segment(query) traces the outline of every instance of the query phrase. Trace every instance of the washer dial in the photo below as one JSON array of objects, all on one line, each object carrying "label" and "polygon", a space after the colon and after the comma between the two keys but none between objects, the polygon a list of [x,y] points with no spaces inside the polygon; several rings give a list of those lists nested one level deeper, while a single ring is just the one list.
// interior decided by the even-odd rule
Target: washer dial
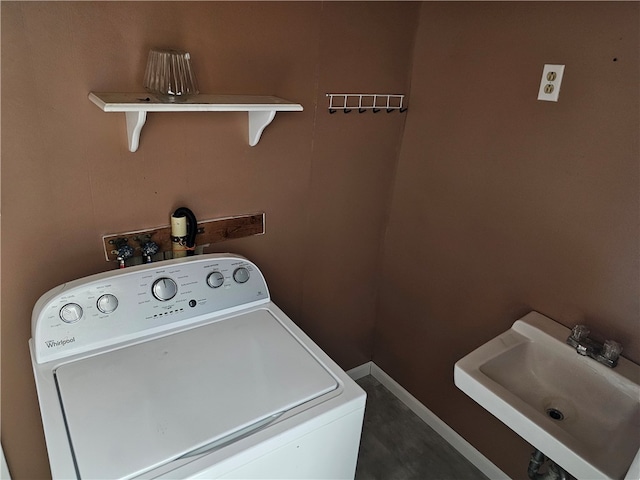
[{"label": "washer dial", "polygon": [[96,305],[99,311],[103,313],[108,314],[114,312],[118,306],[118,300],[114,295],[110,294],[106,294],[99,297]]},{"label": "washer dial", "polygon": [[61,308],[59,314],[60,318],[66,323],[74,323],[81,319],[83,314],[83,310],[81,306],[75,303],[68,303]]},{"label": "washer dial", "polygon": [[249,279],[249,272],[247,268],[243,267],[239,267],[233,272],[233,276],[234,280],[238,283],[244,283],[248,281]]},{"label": "washer dial", "polygon": [[152,289],[152,293],[155,298],[161,301],[167,301],[172,299],[177,293],[177,286],[176,282],[172,279],[167,277],[162,277],[153,282]]},{"label": "washer dial", "polygon": [[214,271],[208,275],[207,278],[207,284],[212,288],[217,288],[223,285],[224,281],[224,277],[222,273],[218,271]]}]

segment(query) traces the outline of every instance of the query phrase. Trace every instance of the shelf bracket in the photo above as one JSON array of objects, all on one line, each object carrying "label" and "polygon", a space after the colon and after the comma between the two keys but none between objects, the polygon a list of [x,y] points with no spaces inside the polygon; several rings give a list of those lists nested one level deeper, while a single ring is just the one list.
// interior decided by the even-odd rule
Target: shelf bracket
[{"label": "shelf bracket", "polygon": [[143,110],[137,111],[129,111],[125,112],[129,149],[130,152],[136,152],[138,148],[141,130],[146,121],[147,111]]},{"label": "shelf bracket", "polygon": [[[256,146],[258,143],[264,130],[273,120],[276,114],[275,110],[267,111],[248,111],[249,123],[249,142],[250,146]],[[141,131],[146,121],[147,112],[143,110],[137,111],[125,112],[126,116],[126,121],[129,149],[130,153],[138,150]]]},{"label": "shelf bracket", "polygon": [[262,132],[273,120],[276,114],[276,110],[270,110],[266,111],[248,111],[249,121],[249,145],[253,147],[259,142]]}]

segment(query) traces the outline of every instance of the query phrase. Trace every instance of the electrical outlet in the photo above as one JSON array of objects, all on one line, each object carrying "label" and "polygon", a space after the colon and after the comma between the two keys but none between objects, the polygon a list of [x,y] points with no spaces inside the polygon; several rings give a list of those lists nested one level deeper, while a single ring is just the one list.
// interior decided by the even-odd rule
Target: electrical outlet
[{"label": "electrical outlet", "polygon": [[565,65],[554,65],[546,64],[544,67],[541,81],[538,96],[538,100],[558,102],[560,88],[563,76]]}]

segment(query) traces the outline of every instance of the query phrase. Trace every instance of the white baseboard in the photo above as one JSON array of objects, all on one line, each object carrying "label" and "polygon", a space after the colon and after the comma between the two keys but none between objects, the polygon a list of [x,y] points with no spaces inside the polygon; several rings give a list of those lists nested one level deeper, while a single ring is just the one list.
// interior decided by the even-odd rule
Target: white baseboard
[{"label": "white baseboard", "polygon": [[353,380],[357,380],[371,374],[371,367],[374,363],[370,361],[365,363],[346,372]]},{"label": "white baseboard", "polygon": [[346,373],[355,380],[370,374],[383,385],[446,441],[485,475],[493,480],[509,480],[510,478],[469,443],[413,396],[373,362],[368,362],[352,369]]}]

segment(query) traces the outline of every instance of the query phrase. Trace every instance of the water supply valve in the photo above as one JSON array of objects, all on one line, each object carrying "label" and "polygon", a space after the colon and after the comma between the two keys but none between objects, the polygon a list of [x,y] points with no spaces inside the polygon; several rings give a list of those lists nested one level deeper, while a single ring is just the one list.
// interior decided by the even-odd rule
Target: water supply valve
[{"label": "water supply valve", "polygon": [[129,258],[133,256],[134,250],[131,246],[128,245],[128,238],[124,237],[120,237],[109,241],[117,248],[114,252],[120,268],[125,268],[125,261]]},{"label": "water supply valve", "polygon": [[152,258],[159,250],[158,244],[150,240],[143,244],[141,248],[143,255],[145,263],[152,263]]}]

